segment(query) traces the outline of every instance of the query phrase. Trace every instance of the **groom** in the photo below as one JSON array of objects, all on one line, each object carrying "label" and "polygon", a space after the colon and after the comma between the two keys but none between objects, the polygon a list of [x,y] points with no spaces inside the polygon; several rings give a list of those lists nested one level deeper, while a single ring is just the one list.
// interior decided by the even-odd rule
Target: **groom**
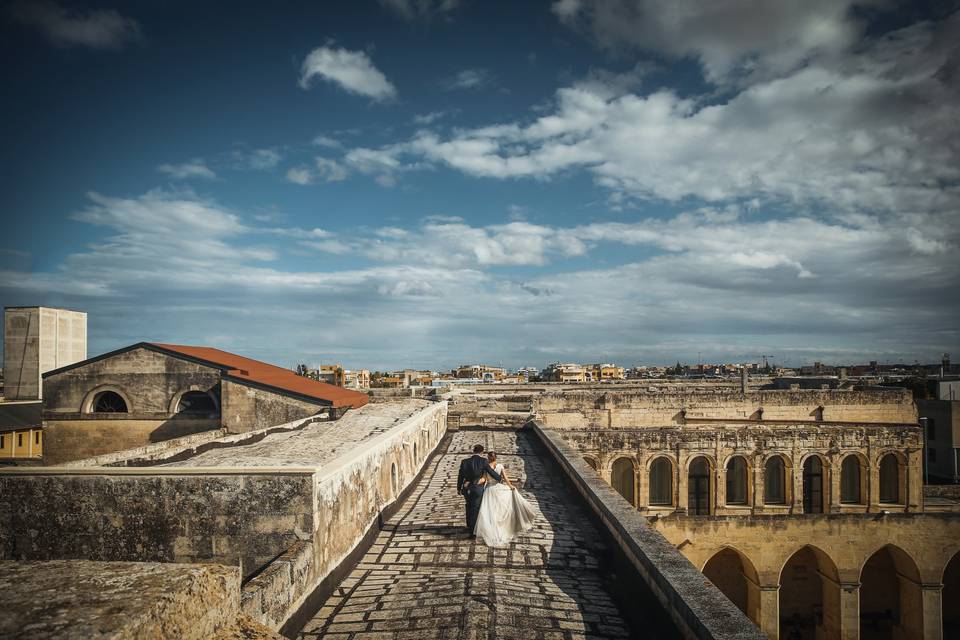
[{"label": "groom", "polygon": [[466,510],[466,524],[471,538],[475,537],[474,533],[483,497],[485,486],[479,482],[485,473],[498,482],[500,481],[500,476],[490,465],[486,458],[482,455],[484,451],[483,445],[477,444],[473,448],[474,455],[461,461],[457,484],[458,493],[466,498],[465,506]]}]

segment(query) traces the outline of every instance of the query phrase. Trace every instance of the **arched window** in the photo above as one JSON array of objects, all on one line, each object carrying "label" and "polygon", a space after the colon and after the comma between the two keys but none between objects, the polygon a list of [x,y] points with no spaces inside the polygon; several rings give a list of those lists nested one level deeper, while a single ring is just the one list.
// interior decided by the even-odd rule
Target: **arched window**
[{"label": "arched window", "polygon": [[616,460],[613,465],[611,477],[611,483],[614,489],[618,491],[631,505],[636,505],[634,497],[635,476],[633,463],[630,459],[624,457]]},{"label": "arched window", "polygon": [[104,391],[97,394],[94,399],[92,405],[92,412],[97,413],[129,413],[128,408],[124,399],[117,393],[113,391]]},{"label": "arched window", "polygon": [[688,505],[689,513],[693,515],[710,515],[711,507],[710,495],[712,487],[711,475],[712,473],[710,464],[705,457],[699,456],[690,463],[688,474]]},{"label": "arched window", "polygon": [[857,504],[862,502],[861,484],[861,465],[859,459],[854,455],[849,455],[843,459],[841,467],[841,503],[852,504]]},{"label": "arched window", "polygon": [[764,469],[764,504],[786,504],[785,479],[785,467],[783,459],[778,455],[770,457],[766,462]]},{"label": "arched window", "polygon": [[651,465],[650,469],[649,504],[652,506],[669,506],[673,504],[673,488],[672,484],[673,476],[672,464],[666,457],[658,457]]},{"label": "arched window", "polygon": [[181,414],[202,414],[204,415],[218,412],[216,405],[211,397],[208,393],[201,391],[188,391],[181,396],[176,409],[176,413]]},{"label": "arched window", "polygon": [[895,454],[890,453],[884,456],[881,460],[879,468],[879,501],[882,503],[900,503],[899,462]]},{"label": "arched window", "polygon": [[734,456],[727,462],[726,487],[726,503],[736,505],[744,505],[748,503],[747,492],[747,469],[746,460],[741,456]]},{"label": "arched window", "polygon": [[813,455],[805,460],[803,467],[803,503],[804,513],[808,513],[819,514],[824,512],[824,476],[823,463],[818,455]]}]

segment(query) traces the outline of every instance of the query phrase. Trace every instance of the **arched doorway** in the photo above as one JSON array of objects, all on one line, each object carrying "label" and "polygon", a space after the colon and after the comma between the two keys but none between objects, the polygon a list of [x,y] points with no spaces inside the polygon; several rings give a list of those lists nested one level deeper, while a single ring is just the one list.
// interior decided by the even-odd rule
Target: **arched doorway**
[{"label": "arched doorway", "polygon": [[836,566],[824,552],[814,547],[805,546],[793,554],[781,570],[779,599],[780,639],[807,640],[840,637],[840,606],[839,575]]},{"label": "arched doorway", "polygon": [[755,623],[759,623],[759,607],[760,601],[759,582],[756,570],[748,559],[737,551],[731,548],[724,548],[708,560],[702,571],[706,577]]},{"label": "arched doorway", "polygon": [[651,463],[649,475],[649,506],[672,506],[674,497],[673,494],[673,465],[669,459],[661,456],[657,458]]},{"label": "arched doorway", "polygon": [[943,638],[960,638],[960,607],[955,605],[960,602],[960,551],[954,555],[945,568],[942,580],[943,588],[941,596],[943,625]]},{"label": "arched doorway", "polygon": [[825,471],[823,461],[818,455],[812,455],[806,459],[803,465],[803,513],[814,514],[824,513],[824,501]]},{"label": "arched doorway", "polygon": [[888,544],[875,552],[864,565],[860,577],[860,639],[865,640],[883,640],[897,638],[923,638],[922,595],[919,572],[915,563],[902,549]]},{"label": "arched doorway", "polygon": [[690,463],[688,475],[688,512],[692,515],[711,515],[711,468],[708,460],[703,456],[698,456]]},{"label": "arched doorway", "polygon": [[614,489],[632,505],[636,506],[635,495],[635,475],[633,462],[630,458],[622,457],[615,461],[612,468],[611,483]]}]

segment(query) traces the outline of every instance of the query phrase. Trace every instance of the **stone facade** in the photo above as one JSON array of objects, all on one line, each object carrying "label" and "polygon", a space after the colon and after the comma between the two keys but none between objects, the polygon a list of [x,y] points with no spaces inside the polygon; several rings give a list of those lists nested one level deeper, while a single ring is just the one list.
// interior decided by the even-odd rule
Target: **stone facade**
[{"label": "stone facade", "polygon": [[[45,436],[44,463],[53,465],[125,450],[191,434],[223,428],[232,433],[247,432],[308,417],[329,410],[321,401],[308,401],[238,381],[223,378],[222,369],[141,347],[124,351],[46,376],[44,407]],[[206,414],[182,414],[177,411],[180,398],[188,392],[203,392],[211,398],[215,410]],[[96,397],[105,392],[117,393],[123,400],[128,411],[115,413],[95,412]]]}]

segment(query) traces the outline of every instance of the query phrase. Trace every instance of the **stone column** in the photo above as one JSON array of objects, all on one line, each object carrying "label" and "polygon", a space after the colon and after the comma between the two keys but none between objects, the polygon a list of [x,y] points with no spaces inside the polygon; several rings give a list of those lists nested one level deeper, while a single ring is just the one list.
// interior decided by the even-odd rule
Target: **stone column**
[{"label": "stone column", "polygon": [[760,585],[759,590],[760,603],[759,612],[760,618],[758,625],[763,633],[764,633],[772,640],[778,640],[779,636],[779,584],[769,584],[767,585]]},{"label": "stone column", "polygon": [[840,612],[840,636],[842,640],[859,640],[860,625],[859,610],[859,604],[860,596],[859,592],[860,582],[839,582]]},{"label": "stone column", "polygon": [[763,513],[765,504],[764,499],[764,483],[765,467],[760,456],[754,456],[753,463],[753,488],[752,513]]},{"label": "stone column", "polygon": [[906,457],[905,480],[905,493],[904,500],[907,510],[911,512],[922,511],[923,499],[923,453],[924,449],[922,447],[917,450],[909,452]]},{"label": "stone column", "polygon": [[685,470],[689,459],[689,455],[678,450],[677,479],[677,511],[683,513],[687,513],[689,508],[688,499],[688,472]]},{"label": "stone column", "polygon": [[[943,606],[942,597],[942,584],[934,584],[926,583],[921,585],[922,601],[922,614],[923,634],[925,640],[943,640],[943,633],[942,610]],[[948,603],[948,606],[955,606],[957,603]]]},{"label": "stone column", "polygon": [[636,458],[636,471],[635,496],[636,506],[642,511],[647,511],[649,508],[649,472],[644,471],[650,456],[642,456],[638,455]]},{"label": "stone column", "polygon": [[829,508],[824,510],[827,513],[840,513],[841,498],[840,493],[841,489],[840,485],[841,483],[840,460],[839,456],[832,456],[828,459],[829,467],[829,474],[826,466],[823,471],[829,482],[829,490],[824,492],[826,496],[829,495]]}]

